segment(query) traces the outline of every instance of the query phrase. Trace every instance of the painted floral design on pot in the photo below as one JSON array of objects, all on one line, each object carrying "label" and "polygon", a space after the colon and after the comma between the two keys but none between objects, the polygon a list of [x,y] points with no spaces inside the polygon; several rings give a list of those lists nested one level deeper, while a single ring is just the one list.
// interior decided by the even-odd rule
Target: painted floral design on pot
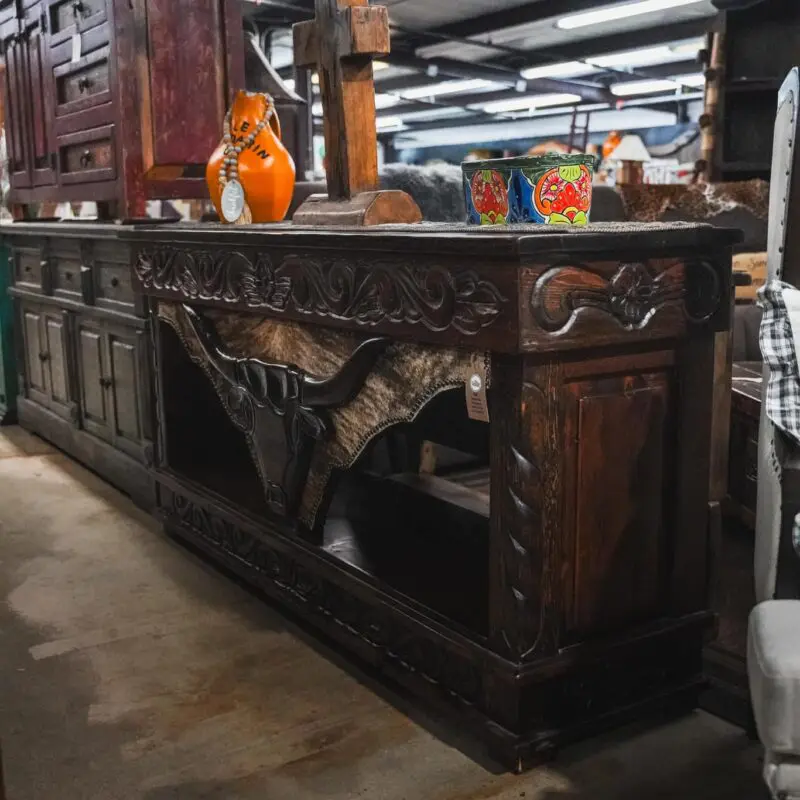
[{"label": "painted floral design on pot", "polygon": [[[536,181],[533,196],[536,209],[547,224],[586,225],[591,204],[592,188],[592,176],[587,166],[583,164],[558,166],[546,172]],[[527,180],[532,182],[530,177],[526,175]]]},{"label": "painted floral design on pot", "polygon": [[509,216],[509,197],[507,185],[501,173],[495,170],[486,169],[475,172],[470,182],[472,202],[480,217],[480,224],[506,224]]},{"label": "painted floral design on pot", "polygon": [[551,154],[542,156],[528,156],[463,163],[462,168],[468,225],[480,225],[526,223],[584,225],[589,222],[592,194],[592,177],[596,161],[594,157],[583,154]]}]

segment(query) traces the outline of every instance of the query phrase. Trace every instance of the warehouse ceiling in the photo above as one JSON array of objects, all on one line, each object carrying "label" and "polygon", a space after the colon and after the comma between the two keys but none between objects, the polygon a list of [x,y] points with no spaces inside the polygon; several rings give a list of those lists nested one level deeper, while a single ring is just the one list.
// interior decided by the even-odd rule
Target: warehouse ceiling
[{"label": "warehouse ceiling", "polygon": [[[593,131],[675,124],[684,114],[688,104],[702,99],[704,81],[698,55],[717,12],[710,0],[629,0],[608,3],[586,0],[386,0],[392,26],[392,53],[375,67],[379,134],[403,146],[421,147],[450,141],[482,141],[557,135],[572,127],[575,108],[579,110],[577,126]],[[313,0],[247,0],[249,15],[267,37],[271,62],[287,77],[292,76],[291,23],[313,16]],[[321,104],[315,102],[314,114],[321,117]]]}]

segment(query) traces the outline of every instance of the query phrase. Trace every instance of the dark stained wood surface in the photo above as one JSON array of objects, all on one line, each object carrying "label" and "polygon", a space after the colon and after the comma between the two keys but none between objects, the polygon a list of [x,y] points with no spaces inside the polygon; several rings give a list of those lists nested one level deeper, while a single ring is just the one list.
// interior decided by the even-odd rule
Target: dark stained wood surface
[{"label": "dark stained wood surface", "polygon": [[[691,328],[725,329],[729,323],[730,259],[728,247],[740,234],[701,225],[662,225],[600,224],[566,233],[547,226],[513,226],[495,231],[460,225],[383,226],[378,229],[347,228],[329,229],[286,225],[254,226],[245,231],[222,225],[177,225],[160,228],[134,227],[119,234],[136,249],[135,282],[140,291],[152,297],[203,304],[219,304],[232,310],[256,311],[280,317],[501,352],[539,352],[579,349],[590,336],[595,345],[637,343],[682,336]],[[612,252],[615,259],[599,260],[599,252]]]}]

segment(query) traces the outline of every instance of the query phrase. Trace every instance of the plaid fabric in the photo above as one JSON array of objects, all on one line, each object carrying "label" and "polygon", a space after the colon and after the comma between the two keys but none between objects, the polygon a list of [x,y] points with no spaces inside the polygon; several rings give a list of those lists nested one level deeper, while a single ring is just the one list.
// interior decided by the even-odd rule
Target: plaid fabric
[{"label": "plaid fabric", "polygon": [[791,324],[783,294],[785,290],[796,291],[791,285],[778,281],[770,281],[758,291],[758,303],[764,312],[760,332],[760,346],[765,363],[769,366],[770,373],[765,395],[767,415],[772,422],[800,444],[800,376]]}]

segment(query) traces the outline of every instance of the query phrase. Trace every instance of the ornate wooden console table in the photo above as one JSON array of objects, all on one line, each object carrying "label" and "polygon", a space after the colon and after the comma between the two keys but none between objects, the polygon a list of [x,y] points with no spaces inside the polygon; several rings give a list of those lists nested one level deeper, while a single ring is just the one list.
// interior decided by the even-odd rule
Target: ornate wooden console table
[{"label": "ornate wooden console table", "polygon": [[[564,742],[656,710],[693,706],[700,685],[702,645],[714,622],[708,607],[708,531],[710,455],[715,332],[730,325],[732,247],[737,233],[699,225],[609,225],[571,230],[538,227],[491,229],[422,225],[369,229],[192,225],[123,229],[134,255],[134,282],[149,297],[156,345],[158,425],[155,459],[160,511],[168,532],[184,537],[424,699],[456,710],[486,738],[494,755],[512,770],[531,766]],[[468,474],[422,475],[396,444],[424,440],[445,442],[474,457]],[[487,380],[490,425],[468,418],[464,388],[473,371]]]}]

